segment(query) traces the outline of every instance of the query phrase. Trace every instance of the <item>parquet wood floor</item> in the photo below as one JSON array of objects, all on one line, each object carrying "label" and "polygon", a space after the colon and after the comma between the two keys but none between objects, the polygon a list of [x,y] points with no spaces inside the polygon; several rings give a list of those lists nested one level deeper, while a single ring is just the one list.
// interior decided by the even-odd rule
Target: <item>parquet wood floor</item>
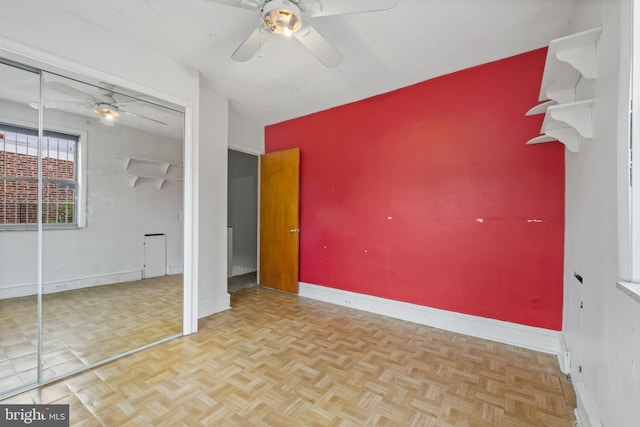
[{"label": "parquet wood floor", "polygon": [[232,293],[232,309],[201,320],[199,333],[167,342],[72,377],[8,399],[2,403],[69,403],[73,426],[316,426],[572,426],[575,399],[571,385],[559,370],[556,358],[551,355],[461,335],[368,313],[259,288]]},{"label": "parquet wood floor", "polygon": [[[125,352],[182,332],[182,275],[173,275],[110,285],[93,287],[43,295],[43,329],[42,358],[44,378],[51,378],[82,368]],[[34,382],[37,377],[37,296],[22,297],[0,300],[0,379],[1,391],[16,388]]]}]

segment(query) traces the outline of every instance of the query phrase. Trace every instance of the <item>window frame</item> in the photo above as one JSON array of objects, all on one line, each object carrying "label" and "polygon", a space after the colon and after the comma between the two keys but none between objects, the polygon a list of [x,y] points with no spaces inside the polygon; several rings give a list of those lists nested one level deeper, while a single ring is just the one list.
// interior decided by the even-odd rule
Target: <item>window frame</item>
[{"label": "window frame", "polygon": [[[87,187],[86,183],[87,179],[87,152],[86,148],[87,136],[87,131],[54,125],[51,126],[47,125],[45,131],[76,136],[78,137],[76,148],[76,217],[73,223],[64,224],[42,223],[43,229],[48,230],[78,229],[87,227]],[[38,123],[0,116],[0,123],[6,125],[38,131]],[[5,231],[37,231],[38,227],[38,222],[30,224],[0,224],[0,232]]]}]

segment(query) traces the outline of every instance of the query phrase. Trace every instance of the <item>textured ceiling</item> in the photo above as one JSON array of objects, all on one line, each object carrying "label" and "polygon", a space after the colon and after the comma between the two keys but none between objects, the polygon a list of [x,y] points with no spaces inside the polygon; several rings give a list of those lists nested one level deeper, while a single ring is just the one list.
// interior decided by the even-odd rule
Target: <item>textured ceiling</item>
[{"label": "textured ceiling", "polygon": [[327,68],[294,38],[272,37],[265,41],[261,52],[248,62],[234,62],[229,56],[258,24],[259,12],[202,0],[112,0],[105,2],[78,0],[48,0],[53,4],[65,9],[77,16],[132,40],[143,43],[200,71],[205,85],[229,97],[232,112],[252,119],[260,126],[275,123],[379,94],[455,71],[545,46],[554,38],[564,35],[575,0],[400,0],[394,8],[386,11],[313,18],[313,25],[345,58],[336,68]]}]

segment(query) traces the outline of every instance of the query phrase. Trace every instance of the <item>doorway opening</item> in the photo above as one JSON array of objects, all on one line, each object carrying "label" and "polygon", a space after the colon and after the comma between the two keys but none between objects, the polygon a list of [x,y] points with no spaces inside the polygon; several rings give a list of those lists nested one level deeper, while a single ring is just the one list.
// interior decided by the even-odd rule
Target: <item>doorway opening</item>
[{"label": "doorway opening", "polygon": [[257,286],[258,254],[258,213],[259,157],[254,155],[228,149],[228,210],[227,214],[228,222],[228,262],[227,266],[228,288],[229,293],[248,288]]}]

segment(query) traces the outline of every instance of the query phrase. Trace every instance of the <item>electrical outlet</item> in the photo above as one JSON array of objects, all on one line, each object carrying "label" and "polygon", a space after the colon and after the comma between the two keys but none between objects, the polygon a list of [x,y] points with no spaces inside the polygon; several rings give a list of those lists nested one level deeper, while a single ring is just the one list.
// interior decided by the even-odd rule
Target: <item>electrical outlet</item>
[{"label": "electrical outlet", "polygon": [[345,305],[349,305],[349,306],[353,305],[353,300],[349,299],[344,299],[344,301]]}]

